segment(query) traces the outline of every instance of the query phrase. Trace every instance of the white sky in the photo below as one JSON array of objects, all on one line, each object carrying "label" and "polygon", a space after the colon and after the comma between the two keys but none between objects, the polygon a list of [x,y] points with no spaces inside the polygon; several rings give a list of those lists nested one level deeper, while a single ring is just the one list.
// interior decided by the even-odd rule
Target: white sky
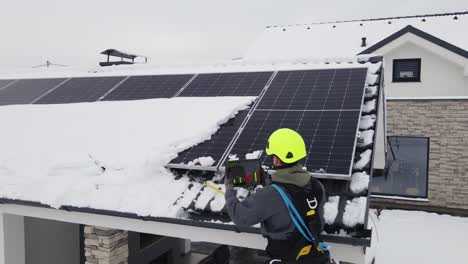
[{"label": "white sky", "polygon": [[65,0],[0,0],[2,11],[0,17],[0,70],[43,64],[47,58],[55,63],[71,65],[95,65],[105,57],[98,53],[107,48],[114,48],[148,56],[152,64],[195,63],[231,59],[241,56],[266,25],[300,23],[374,17],[462,11],[468,10],[468,0],[414,0],[410,1],[398,0],[329,0],[325,1],[309,0],[239,0],[235,1],[211,0],[184,1],[180,0],[84,0],[77,1]]}]

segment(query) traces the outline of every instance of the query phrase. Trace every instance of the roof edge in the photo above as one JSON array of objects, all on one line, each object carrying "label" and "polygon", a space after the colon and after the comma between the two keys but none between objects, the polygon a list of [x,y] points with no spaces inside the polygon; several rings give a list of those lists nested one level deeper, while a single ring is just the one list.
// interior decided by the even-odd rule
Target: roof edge
[{"label": "roof edge", "polygon": [[421,30],[413,26],[409,25],[396,32],[384,39],[380,41],[368,48],[363,51],[361,51],[358,55],[374,53],[377,50],[392,42],[402,36],[408,33],[411,33],[432,43],[436,45],[446,49],[456,54],[468,59],[468,51],[452,44],[441,39],[435,36]]}]

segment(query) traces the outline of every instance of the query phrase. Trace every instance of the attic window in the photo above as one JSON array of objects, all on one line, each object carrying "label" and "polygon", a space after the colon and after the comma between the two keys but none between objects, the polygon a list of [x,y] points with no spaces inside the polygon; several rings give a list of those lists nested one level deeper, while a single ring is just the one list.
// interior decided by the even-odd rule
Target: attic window
[{"label": "attic window", "polygon": [[393,82],[421,82],[421,59],[394,59],[393,62]]}]

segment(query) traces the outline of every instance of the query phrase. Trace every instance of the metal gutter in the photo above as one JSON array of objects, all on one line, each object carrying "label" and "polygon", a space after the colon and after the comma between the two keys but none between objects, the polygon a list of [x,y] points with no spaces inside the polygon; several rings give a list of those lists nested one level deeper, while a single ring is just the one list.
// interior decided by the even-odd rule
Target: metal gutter
[{"label": "metal gutter", "polygon": [[[0,198],[0,204],[12,204],[22,206],[31,206],[49,209],[53,209],[71,212],[85,213],[117,217],[128,218],[138,220],[158,222],[172,224],[184,225],[188,226],[206,228],[244,233],[256,234],[260,235],[260,228],[252,227],[238,227],[232,224],[228,224],[214,223],[206,221],[199,221],[188,219],[161,217],[142,216],[132,213],[127,213],[115,211],[98,209],[69,206],[63,206],[57,209],[38,202],[4,198]],[[369,247],[372,239],[368,238],[346,237],[330,235],[321,235],[326,242],[343,244],[355,246]]]}]

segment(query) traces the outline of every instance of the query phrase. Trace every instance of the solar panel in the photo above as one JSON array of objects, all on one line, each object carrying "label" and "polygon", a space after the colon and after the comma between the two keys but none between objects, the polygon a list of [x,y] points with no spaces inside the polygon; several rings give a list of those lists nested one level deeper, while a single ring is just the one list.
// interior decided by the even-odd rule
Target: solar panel
[{"label": "solar panel", "polygon": [[366,80],[367,68],[355,68],[353,69],[306,70],[302,71],[284,71],[278,73],[267,90],[257,108],[260,109],[278,109],[287,110],[291,109],[304,110],[358,109],[361,108],[363,88]]},{"label": "solar panel", "polygon": [[[246,154],[264,150],[269,136],[275,130],[281,128],[290,128],[297,131],[303,136],[308,149],[308,157],[302,161],[309,171],[343,175],[350,175],[355,149],[356,135],[359,123],[367,72],[367,68],[355,68],[353,69],[339,69],[292,71],[279,72],[274,79],[265,93],[230,151],[230,155],[235,154],[240,158],[244,158]],[[271,161],[263,153],[261,159],[265,165],[271,165]]]},{"label": "solar panel", "polygon": [[265,86],[272,74],[272,72],[241,72],[237,73],[221,73],[199,74],[178,96],[192,97],[205,96],[258,96]]},{"label": "solar panel", "polygon": [[169,98],[174,96],[190,79],[193,75],[186,74],[188,75],[161,75],[139,76],[132,76],[103,98],[103,100],[133,100],[157,98]]},{"label": "solar panel", "polygon": [[[268,138],[273,131],[280,128],[290,128],[299,132],[303,137],[308,148],[308,155],[306,159],[302,161],[303,165],[307,167],[310,172],[318,171],[325,172],[329,174],[349,174],[353,157],[354,149],[354,143],[356,139],[357,127],[360,111],[273,111],[255,110],[243,130],[230,152],[231,155],[236,153],[237,157],[244,158],[246,154],[259,150],[263,151],[266,146]],[[271,162],[264,153],[261,157],[262,162],[267,166],[271,165]]]},{"label": "solar panel", "polygon": [[123,77],[87,77],[83,78],[74,78],[70,80],[63,84],[35,102],[37,104],[50,104],[65,103],[88,102],[92,102],[96,101],[117,84],[125,78]]},{"label": "solar panel", "polygon": [[23,104],[28,104],[33,102],[33,101],[67,80],[68,79],[22,79],[5,88],[0,90],[0,105]]},{"label": "solar panel", "polygon": [[240,112],[233,118],[226,123],[222,125],[218,131],[213,135],[210,140],[206,141],[195,146],[180,153],[177,158],[170,163],[177,164],[187,164],[192,161],[200,157],[205,157],[209,156],[213,158],[217,163],[212,166],[216,166],[216,165],[228,147],[234,136],[243,122],[246,116],[247,116],[248,110],[245,110]]},{"label": "solar panel", "polygon": [[1,89],[13,82],[15,80],[0,80],[0,89]]}]

